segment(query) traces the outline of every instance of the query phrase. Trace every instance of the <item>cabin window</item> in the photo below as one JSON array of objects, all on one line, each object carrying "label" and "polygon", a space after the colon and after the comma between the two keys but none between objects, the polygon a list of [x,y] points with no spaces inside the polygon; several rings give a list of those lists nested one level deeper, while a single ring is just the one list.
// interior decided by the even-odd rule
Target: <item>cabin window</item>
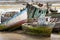
[{"label": "cabin window", "polygon": [[48,21],[48,18],[46,18],[46,21]]}]

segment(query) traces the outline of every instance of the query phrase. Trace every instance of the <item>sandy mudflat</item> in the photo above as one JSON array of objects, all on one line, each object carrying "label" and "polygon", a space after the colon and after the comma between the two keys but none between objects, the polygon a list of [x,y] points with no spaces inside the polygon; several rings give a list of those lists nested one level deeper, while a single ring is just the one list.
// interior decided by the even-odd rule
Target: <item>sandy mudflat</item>
[{"label": "sandy mudflat", "polygon": [[28,35],[22,34],[10,33],[0,33],[0,40],[50,40],[50,38],[45,38],[37,37],[33,37]]}]

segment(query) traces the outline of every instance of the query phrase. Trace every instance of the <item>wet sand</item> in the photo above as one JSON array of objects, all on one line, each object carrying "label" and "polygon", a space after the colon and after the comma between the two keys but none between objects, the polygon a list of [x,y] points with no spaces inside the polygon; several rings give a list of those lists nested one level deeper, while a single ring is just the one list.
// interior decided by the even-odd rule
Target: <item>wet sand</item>
[{"label": "wet sand", "polygon": [[48,38],[40,37],[35,37],[23,34],[11,33],[4,33],[0,32],[0,40],[50,40],[50,38],[46,37]]},{"label": "wet sand", "polygon": [[51,34],[51,40],[60,40],[60,34]]}]

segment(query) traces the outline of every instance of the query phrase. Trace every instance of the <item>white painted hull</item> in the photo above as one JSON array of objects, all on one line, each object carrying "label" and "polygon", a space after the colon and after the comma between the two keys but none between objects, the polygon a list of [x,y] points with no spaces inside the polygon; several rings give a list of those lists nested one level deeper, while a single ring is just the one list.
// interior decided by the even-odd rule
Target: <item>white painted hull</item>
[{"label": "white painted hull", "polygon": [[23,12],[16,17],[12,18],[12,19],[5,23],[3,24],[7,26],[13,25],[18,23],[22,24],[23,20],[24,22],[28,22],[26,21],[27,17],[27,10],[24,10]]}]

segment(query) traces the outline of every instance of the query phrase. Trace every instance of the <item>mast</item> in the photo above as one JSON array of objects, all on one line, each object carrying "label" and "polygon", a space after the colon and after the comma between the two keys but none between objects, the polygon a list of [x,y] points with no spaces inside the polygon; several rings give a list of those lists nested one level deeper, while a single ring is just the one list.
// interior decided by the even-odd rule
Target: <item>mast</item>
[{"label": "mast", "polygon": [[47,14],[49,14],[51,5],[51,3],[47,2]]}]

